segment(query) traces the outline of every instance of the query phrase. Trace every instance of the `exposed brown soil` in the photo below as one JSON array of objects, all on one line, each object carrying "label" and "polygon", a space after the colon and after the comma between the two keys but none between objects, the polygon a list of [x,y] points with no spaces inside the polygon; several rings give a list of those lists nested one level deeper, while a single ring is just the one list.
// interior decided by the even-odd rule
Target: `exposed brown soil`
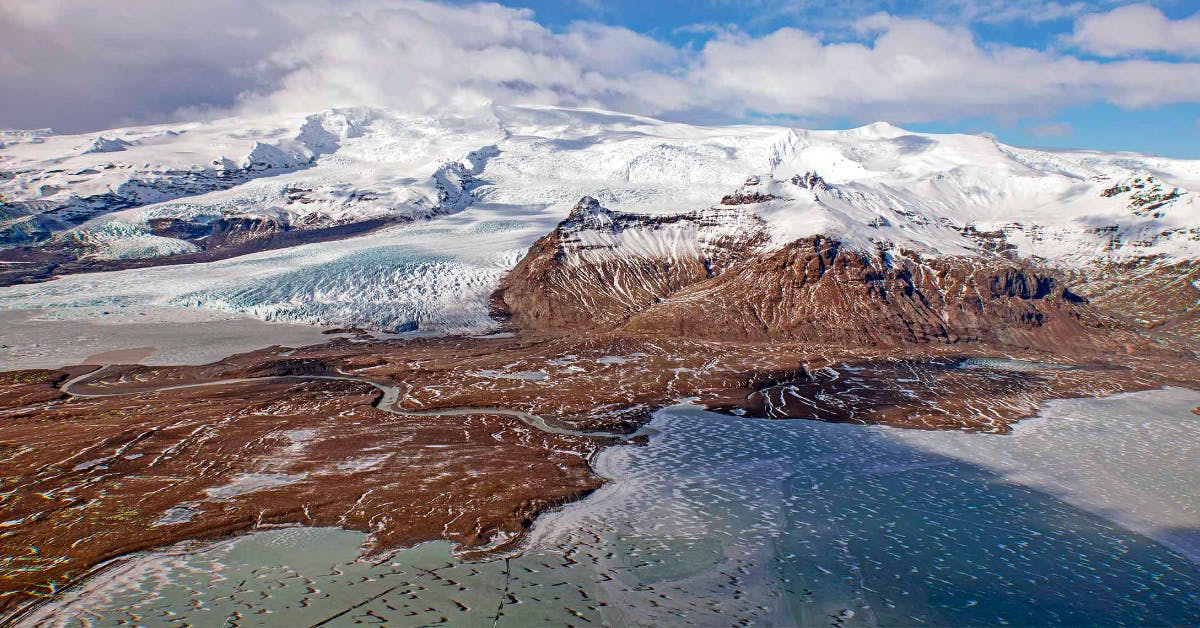
[{"label": "exposed brown soil", "polygon": [[135,363],[151,356],[157,352],[157,347],[139,347],[107,351],[89,356],[85,359],[85,363],[92,364],[125,363]]},{"label": "exposed brown soil", "polygon": [[186,539],[218,537],[276,524],[336,526],[369,532],[377,549],[397,547],[441,537],[468,547],[509,546],[542,510],[584,495],[601,485],[586,460],[602,440],[544,433],[503,415],[399,417],[372,407],[380,392],[371,386],[341,381],[274,380],[141,393],[135,395],[64,400],[58,387],[71,373],[54,370],[7,373],[1,389],[0,470],[4,490],[0,610],[11,610],[34,596],[47,596],[109,558]]}]

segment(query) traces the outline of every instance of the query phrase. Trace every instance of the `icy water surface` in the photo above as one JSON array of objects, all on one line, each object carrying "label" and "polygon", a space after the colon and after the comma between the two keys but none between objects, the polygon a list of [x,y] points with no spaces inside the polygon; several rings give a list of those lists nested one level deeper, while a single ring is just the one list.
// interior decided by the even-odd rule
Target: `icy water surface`
[{"label": "icy water surface", "polygon": [[1197,624],[1200,620],[1200,568],[1187,558],[1200,526],[1200,419],[1189,411],[1200,403],[1200,393],[1176,389],[1051,404],[1044,418],[1020,424],[1014,436],[922,432],[798,421],[764,421],[720,416],[681,405],[658,413],[650,446],[613,448],[600,457],[598,467],[615,481],[583,501],[539,520],[529,548],[519,556],[483,563],[463,563],[442,543],[431,543],[373,560],[356,560],[363,535],[328,529],[277,529],[187,551],[150,553],[114,568],[42,615],[50,624],[345,626],[366,624],[491,626],[566,625],[1040,625]]}]

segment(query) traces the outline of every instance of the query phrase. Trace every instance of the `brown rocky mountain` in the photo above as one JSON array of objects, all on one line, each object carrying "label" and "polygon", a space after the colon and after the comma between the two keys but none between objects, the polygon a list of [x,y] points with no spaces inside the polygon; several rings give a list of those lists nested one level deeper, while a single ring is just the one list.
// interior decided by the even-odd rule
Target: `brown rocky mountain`
[{"label": "brown rocky mountain", "polygon": [[657,219],[603,209],[594,199],[584,198],[555,230],[538,241],[502,283],[494,298],[494,309],[520,328],[545,330],[584,327],[725,340],[779,340],[860,345],[977,341],[1024,346],[1055,346],[1096,342],[1090,332],[1117,328],[1117,321],[1088,304],[1087,300],[1071,291],[1053,271],[996,255],[980,257],[930,256],[903,250],[855,251],[828,237],[812,236],[770,249],[763,223],[740,207],[719,206],[703,212]]},{"label": "brown rocky mountain", "polygon": [[768,241],[763,222],[745,209],[724,207],[666,217],[653,217],[609,211],[591,197],[584,197],[557,228],[534,243],[527,254],[503,280],[493,297],[493,312],[518,327],[532,329],[615,328],[627,322],[630,317],[687,287],[717,276]]}]

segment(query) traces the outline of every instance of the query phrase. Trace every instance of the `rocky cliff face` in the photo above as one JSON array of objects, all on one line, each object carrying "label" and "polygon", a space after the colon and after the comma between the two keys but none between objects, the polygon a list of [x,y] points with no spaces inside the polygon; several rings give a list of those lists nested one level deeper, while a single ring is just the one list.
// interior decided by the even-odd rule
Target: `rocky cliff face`
[{"label": "rocky cliff face", "polygon": [[1112,265],[1087,271],[1069,273],[1069,279],[1092,304],[1131,326],[1145,330],[1160,340],[1166,340],[1190,352],[1200,350],[1200,266],[1193,262],[1172,263],[1151,259],[1132,263]]},{"label": "rocky cliff face", "polygon": [[936,342],[948,343],[980,341],[1023,346],[1091,342],[1092,332],[1116,325],[1064,286],[1052,272],[995,255],[977,257],[931,256],[880,247],[873,251],[853,250],[826,236],[805,237],[775,248],[753,213],[740,207],[724,207],[667,218],[654,218],[611,212],[586,197],[553,232],[539,240],[506,278],[494,296],[494,309],[519,328],[546,329],[581,328],[626,330],[680,337],[757,341],[778,340],[865,345]]},{"label": "rocky cliff face", "polygon": [[1021,345],[1074,342],[1086,337],[1089,329],[1105,325],[1105,320],[1051,276],[1001,259],[927,258],[915,254],[885,251],[866,253],[844,249],[839,242],[818,236],[795,241],[774,252],[746,260],[717,279],[692,285],[669,301],[659,303],[631,317],[625,328],[678,335],[763,340],[773,339],[865,345],[884,345],[915,342],[992,342]]},{"label": "rocky cliff face", "polygon": [[625,323],[629,318],[689,286],[717,276],[742,257],[762,246],[768,240],[761,221],[748,212],[737,208],[719,208],[665,217],[653,217],[609,211],[591,197],[584,197],[554,231],[535,242],[524,259],[507,275],[493,297],[493,312],[520,328],[547,329],[582,328],[614,328]]}]

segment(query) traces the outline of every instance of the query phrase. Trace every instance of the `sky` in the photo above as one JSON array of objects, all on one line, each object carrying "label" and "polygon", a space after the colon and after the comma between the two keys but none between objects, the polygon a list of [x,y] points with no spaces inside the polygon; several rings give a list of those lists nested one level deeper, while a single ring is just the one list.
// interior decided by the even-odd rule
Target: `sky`
[{"label": "sky", "polygon": [[1143,2],[1047,0],[794,0],[514,0],[497,3],[403,0],[0,0],[0,128],[53,128],[59,132],[88,132],[121,126],[233,115],[311,112],[337,106],[381,106],[419,114],[476,110],[494,103],[596,107],[691,123],[771,123],[810,128],[843,128],[884,120],[916,131],[990,133],[1013,145],[1136,151],[1200,159],[1200,6],[1193,0]]}]

